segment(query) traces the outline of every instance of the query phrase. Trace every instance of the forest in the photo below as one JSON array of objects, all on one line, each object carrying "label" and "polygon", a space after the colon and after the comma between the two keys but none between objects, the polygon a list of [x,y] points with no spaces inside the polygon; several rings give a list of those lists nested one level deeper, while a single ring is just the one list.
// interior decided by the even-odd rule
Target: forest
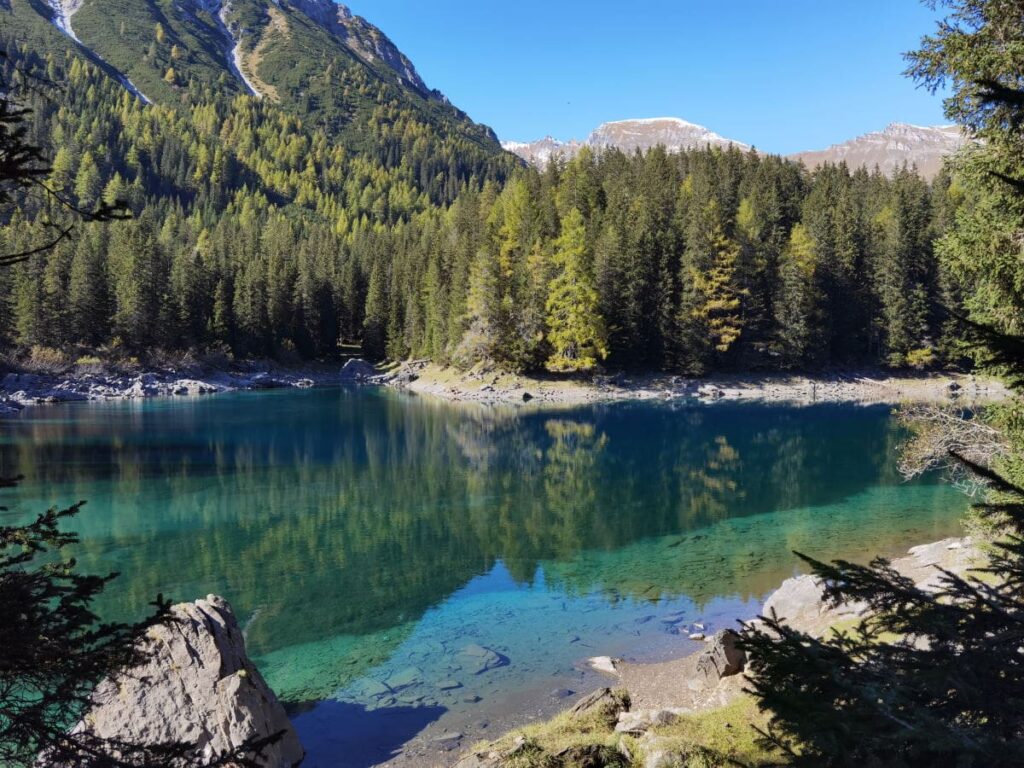
[{"label": "forest", "polygon": [[[51,151],[50,189],[83,209],[126,200],[133,220],[114,227],[87,225],[53,249],[1,274],[0,339],[7,348],[111,357],[162,350],[329,361],[356,345],[372,360],[424,357],[465,368],[484,360],[514,371],[665,370],[696,374],[725,369],[804,369],[863,364],[920,368],[959,361],[947,308],[958,306],[958,293],[932,247],[955,216],[963,194],[945,173],[929,184],[909,167],[891,177],[842,165],[815,169],[751,151],[707,149],[677,153],[588,152],[538,172],[512,157],[433,130],[367,80],[364,96],[377,102],[366,128],[372,149],[358,153],[268,101],[208,90],[183,105],[144,105],[96,66],[72,54],[39,56],[10,42],[5,75],[17,84],[26,71],[40,72],[61,91],[59,101],[40,89],[26,89],[31,112],[30,139]],[[28,249],[45,238],[63,214],[51,198],[26,196],[0,227],[0,245],[10,253]]]}]

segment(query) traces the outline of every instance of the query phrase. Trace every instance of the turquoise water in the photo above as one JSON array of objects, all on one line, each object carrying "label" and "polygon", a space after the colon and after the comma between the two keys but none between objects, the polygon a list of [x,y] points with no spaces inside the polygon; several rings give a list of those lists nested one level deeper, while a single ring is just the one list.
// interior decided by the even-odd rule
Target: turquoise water
[{"label": "turquoise water", "polygon": [[[183,600],[215,592],[229,598],[245,627],[250,653],[292,713],[313,765],[371,766],[403,751],[408,761],[433,762],[444,731],[463,733],[463,743],[565,705],[562,698],[598,683],[583,661],[600,653],[655,660],[687,651],[689,622],[724,626],[753,613],[763,596],[796,569],[795,549],[822,558],[886,553],[955,533],[967,500],[934,478],[907,485],[894,473],[892,456],[902,436],[885,407],[786,407],[649,403],[596,405],[552,411],[457,406],[372,388],[237,393],[208,398],[40,407],[0,424],[0,473],[26,475],[26,483],[4,494],[3,522],[23,519],[44,506],[89,500],[74,526],[83,536],[75,554],[90,572],[121,571],[101,606],[107,617],[135,617],[158,592]],[[491,651],[484,666],[477,645]]]}]

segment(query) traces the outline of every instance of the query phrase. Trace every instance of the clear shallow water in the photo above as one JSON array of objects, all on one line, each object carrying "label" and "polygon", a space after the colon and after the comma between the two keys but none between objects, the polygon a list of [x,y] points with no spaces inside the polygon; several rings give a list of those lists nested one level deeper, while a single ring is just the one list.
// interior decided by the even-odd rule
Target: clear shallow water
[{"label": "clear shallow water", "polygon": [[[26,474],[27,482],[4,496],[3,521],[23,519],[46,505],[89,500],[75,525],[84,538],[76,553],[89,571],[122,571],[102,606],[106,616],[135,616],[158,591],[182,600],[217,591],[231,601],[246,629],[250,653],[292,712],[313,765],[373,766],[404,748],[410,760],[434,761],[444,731],[461,731],[463,743],[565,705],[560,697],[598,683],[582,660],[603,653],[651,660],[687,652],[688,622],[724,626],[753,613],[763,596],[796,569],[793,548],[818,557],[866,557],[956,533],[966,499],[935,480],[903,484],[891,465],[900,434],[885,408],[634,403],[527,412],[450,405],[378,390],[325,389],[232,394],[209,398],[35,408],[0,424],[0,472]],[[496,652],[498,666],[482,671],[477,645]]]}]

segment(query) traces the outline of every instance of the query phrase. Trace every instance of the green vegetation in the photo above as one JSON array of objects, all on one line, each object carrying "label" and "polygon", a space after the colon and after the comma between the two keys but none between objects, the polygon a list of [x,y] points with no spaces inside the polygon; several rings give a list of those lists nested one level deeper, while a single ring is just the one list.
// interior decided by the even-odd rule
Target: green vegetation
[{"label": "green vegetation", "polygon": [[[791,629],[770,615],[763,626],[743,632],[752,670],[751,687],[769,721],[762,733],[764,747],[777,750],[788,764],[814,766],[908,765],[1009,766],[1024,762],[1024,744],[1020,724],[1024,670],[1020,652],[1024,594],[1024,497],[1020,456],[1024,456],[1019,397],[995,413],[1005,432],[995,436],[988,427],[932,416],[919,433],[929,444],[948,446],[953,458],[988,488],[985,502],[977,506],[977,515],[996,532],[985,567],[963,577],[944,572],[936,589],[921,589],[880,558],[863,567],[842,560],[829,565],[808,558],[812,570],[825,582],[827,601],[867,604],[871,616],[821,640]],[[971,317],[964,319],[964,345],[979,362],[1001,371],[1018,387],[1024,379],[1024,338],[1021,334],[1020,259],[1024,212],[1024,37],[1019,4],[1002,0],[946,0],[949,15],[909,58],[911,75],[932,87],[950,86],[945,112],[985,141],[964,151],[957,160],[958,195],[966,200],[937,248]],[[901,312],[911,311],[921,298],[904,292]],[[903,236],[891,244],[900,249],[921,247]],[[896,210],[913,210],[914,198],[901,197]],[[989,446],[998,446],[1004,456],[995,463]],[[884,285],[895,275],[887,268]]]},{"label": "green vegetation", "polygon": [[[671,724],[654,726],[644,737],[639,738],[615,732],[616,717],[623,705],[609,702],[595,710],[578,715],[568,711],[550,720],[513,731],[492,744],[477,746],[478,751],[493,751],[506,756],[501,761],[502,768],[557,768],[581,765],[622,766],[644,765],[645,758],[655,751],[665,754],[661,765],[682,768],[722,768],[739,764],[753,767],[772,764],[772,757],[756,743],[756,728],[765,726],[766,718],[758,709],[752,696],[740,695],[730,705],[678,716]],[[628,693],[616,690],[613,695],[628,708]]]},{"label": "green vegetation", "polygon": [[[221,348],[237,353],[334,357],[341,344],[360,344],[372,358],[418,356],[468,366],[485,359],[513,370],[585,370],[601,362],[614,367],[703,371],[724,368],[774,368],[863,362],[905,364],[922,348],[948,363],[943,324],[932,303],[943,294],[938,265],[927,241],[940,221],[933,213],[948,204],[948,180],[930,188],[910,170],[891,178],[830,166],[810,175],[791,163],[732,150],[634,156],[583,153],[565,167],[518,171],[502,189],[499,183],[514,164],[509,156],[483,155],[435,178],[427,169],[458,146],[411,128],[395,165],[351,152],[272,103],[242,96],[187,106],[143,106],[98,68],[75,57],[39,59],[23,48],[13,61],[36,66],[67,87],[58,103],[33,95],[33,138],[55,148],[50,185],[84,205],[125,198],[137,218],[110,231],[97,226],[2,278],[8,302],[0,307],[0,335],[8,346],[125,350]],[[10,214],[0,240],[14,250],[39,240],[46,207],[27,197]],[[447,207],[451,185],[462,192]]]},{"label": "green vegetation", "polygon": [[[583,152],[570,162],[538,173],[500,150],[492,134],[423,86],[409,63],[376,28],[325,3],[233,3],[226,19],[241,42],[241,67],[267,92],[262,101],[248,95],[228,63],[229,41],[218,17],[202,4],[162,1],[111,12],[108,0],[90,0],[73,16],[76,32],[108,64],[77,48],[29,5],[5,7],[0,44],[12,53],[5,66],[40,70],[63,89],[58,100],[30,92],[31,134],[52,156],[51,187],[83,206],[125,199],[136,220],[109,232],[97,226],[3,278],[0,341],[20,351],[41,345],[108,357],[154,350],[226,350],[236,354],[334,358],[342,345],[359,345],[375,359],[415,356],[467,367],[484,360],[512,371],[588,371],[598,366],[700,373],[718,369],[786,369],[862,363],[920,367],[958,363],[957,328],[937,308],[959,301],[959,267],[943,268],[932,247],[965,195],[946,175],[929,186],[910,169],[889,177],[830,165],[812,173],[790,162],[733,149],[635,155]],[[48,212],[45,201],[26,196],[0,213],[0,242],[16,250],[39,240]],[[112,64],[157,103],[146,107],[112,78]]]}]

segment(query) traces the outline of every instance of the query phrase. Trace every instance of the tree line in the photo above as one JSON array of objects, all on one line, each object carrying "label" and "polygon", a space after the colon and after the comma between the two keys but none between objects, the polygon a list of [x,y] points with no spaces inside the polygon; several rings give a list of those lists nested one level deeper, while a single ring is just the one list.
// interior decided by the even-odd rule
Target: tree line
[{"label": "tree line", "polygon": [[[598,367],[696,372],[733,368],[789,369],[860,363],[923,366],[950,359],[954,354],[936,306],[957,300],[931,245],[955,214],[959,192],[946,175],[929,184],[909,168],[887,176],[839,164],[811,172],[787,160],[734,149],[588,153],[541,170],[521,168],[512,157],[469,151],[389,104],[378,105],[376,150],[355,154],[266,101],[235,95],[177,107],[143,105],[87,61],[22,53],[10,59],[34,66],[67,89],[58,102],[33,93],[31,138],[53,149],[49,185],[84,208],[125,199],[135,219],[115,228],[84,226],[81,235],[1,276],[0,339],[13,349],[228,350],[234,354],[334,358],[342,346],[359,345],[371,359],[417,356],[466,367],[485,361],[518,371],[582,371]],[[6,216],[0,241],[9,252],[27,249],[59,215],[45,199],[23,198]]]}]

